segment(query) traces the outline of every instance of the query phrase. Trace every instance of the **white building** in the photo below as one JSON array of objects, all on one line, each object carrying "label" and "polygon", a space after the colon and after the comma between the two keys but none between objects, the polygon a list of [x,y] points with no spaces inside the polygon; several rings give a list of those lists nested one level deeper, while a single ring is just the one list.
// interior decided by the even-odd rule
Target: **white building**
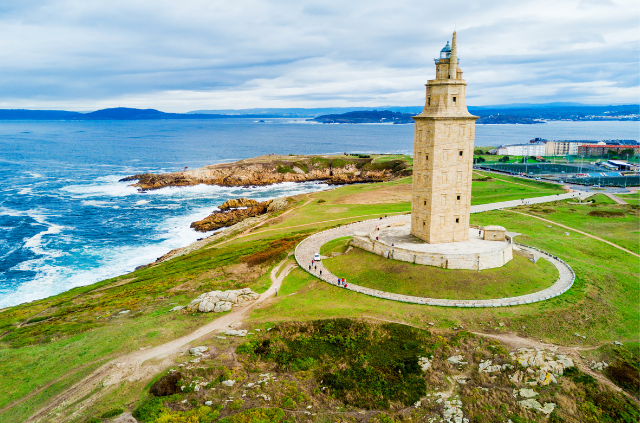
[{"label": "white building", "polygon": [[498,148],[497,153],[498,155],[521,156],[544,156],[546,151],[546,147],[545,143],[529,143],[525,144],[505,145]]}]

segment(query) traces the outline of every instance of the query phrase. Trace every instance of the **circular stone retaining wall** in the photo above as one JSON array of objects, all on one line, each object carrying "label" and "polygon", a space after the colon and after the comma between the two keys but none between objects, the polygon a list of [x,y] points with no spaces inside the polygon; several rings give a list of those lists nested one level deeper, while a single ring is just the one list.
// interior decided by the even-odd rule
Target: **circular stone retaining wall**
[{"label": "circular stone retaining wall", "polygon": [[[532,254],[543,257],[553,264],[559,271],[559,278],[551,287],[535,293],[514,297],[483,300],[461,300],[437,299],[404,295],[381,291],[356,285],[348,282],[349,290],[380,298],[403,302],[436,306],[457,307],[497,307],[527,304],[541,301],[558,296],[570,289],[575,279],[575,275],[570,266],[560,259],[536,248],[514,243],[514,247]],[[338,276],[333,274],[325,268],[321,262],[314,263],[314,267],[309,268],[315,253],[319,252],[322,245],[334,239],[353,235],[364,232],[369,232],[382,223],[387,224],[399,222],[406,220],[406,216],[402,215],[379,219],[375,219],[349,224],[317,233],[300,242],[295,249],[295,258],[301,268],[328,283],[337,286]]]}]

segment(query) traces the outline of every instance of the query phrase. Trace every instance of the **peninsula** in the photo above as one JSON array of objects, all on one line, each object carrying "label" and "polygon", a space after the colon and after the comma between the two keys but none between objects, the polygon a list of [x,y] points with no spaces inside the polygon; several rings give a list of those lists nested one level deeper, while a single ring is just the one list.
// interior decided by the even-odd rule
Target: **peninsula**
[{"label": "peninsula", "polygon": [[143,191],[173,186],[189,186],[203,184],[225,186],[260,186],[286,182],[299,182],[320,181],[333,185],[360,183],[383,182],[393,178],[412,175],[408,162],[394,155],[323,155],[315,156],[293,155],[286,156],[268,155],[234,162],[218,164],[196,169],[164,174],[137,174],[122,179],[121,181],[138,181],[132,185]]}]

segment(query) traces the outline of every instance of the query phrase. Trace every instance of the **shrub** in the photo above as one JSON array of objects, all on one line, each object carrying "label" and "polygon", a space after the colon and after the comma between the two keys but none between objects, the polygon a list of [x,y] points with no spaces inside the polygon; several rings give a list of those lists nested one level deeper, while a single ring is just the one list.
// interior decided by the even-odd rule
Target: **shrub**
[{"label": "shrub", "polygon": [[84,422],[87,423],[102,423],[101,419],[96,417],[91,417]]},{"label": "shrub", "polygon": [[292,399],[288,397],[284,399],[283,404],[283,408],[293,409],[297,408],[297,406],[296,402]]},{"label": "shrub", "polygon": [[182,378],[181,372],[175,372],[165,376],[153,384],[150,389],[150,393],[158,397],[168,396],[173,395],[180,392],[178,385],[178,381]]},{"label": "shrub", "polygon": [[323,199],[319,199],[317,202],[319,204],[324,203],[327,201]]},{"label": "shrub", "polygon": [[280,173],[294,173],[293,168],[290,166],[285,166],[287,165],[281,166],[283,165],[278,165],[277,168],[277,172]]},{"label": "shrub", "polygon": [[176,401],[180,399],[179,395],[175,395],[168,397],[150,397],[141,403],[132,413],[133,417],[142,423],[148,423],[153,422],[160,417],[160,414],[169,412],[169,409],[164,406],[165,401],[166,402]]},{"label": "shrub", "polygon": [[219,420],[218,423],[279,423],[284,419],[285,415],[283,410],[278,408],[262,408],[260,409],[251,409]]},{"label": "shrub", "polygon": [[272,330],[271,334],[279,337],[277,344],[271,343],[269,355],[265,358],[276,362],[282,370],[302,370],[315,367],[315,378],[321,380],[328,393],[340,398],[347,404],[362,408],[388,408],[391,402],[400,402],[407,406],[412,405],[426,392],[426,384],[417,358],[428,353],[430,333],[394,323],[376,326],[364,322],[345,319],[336,319],[299,323],[281,324]]},{"label": "shrub", "polygon": [[100,417],[105,419],[114,417],[118,416],[124,412],[124,410],[119,408],[115,408],[104,413],[104,414]]}]

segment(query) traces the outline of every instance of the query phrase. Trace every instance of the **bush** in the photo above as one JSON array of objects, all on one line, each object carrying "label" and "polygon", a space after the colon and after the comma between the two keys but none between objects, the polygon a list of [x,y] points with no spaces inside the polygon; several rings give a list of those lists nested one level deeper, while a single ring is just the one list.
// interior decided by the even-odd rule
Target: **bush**
[{"label": "bush", "polygon": [[118,416],[124,412],[124,410],[119,408],[115,408],[104,413],[101,417],[102,418],[106,419]]},{"label": "bush", "polygon": [[408,407],[420,399],[426,393],[426,383],[422,375],[422,371],[418,363],[418,357],[428,354],[430,333],[394,323],[376,326],[363,322],[346,319],[335,319],[300,323],[281,324],[271,331],[272,336],[277,336],[278,342],[272,341],[269,354],[263,358],[275,361],[283,371],[300,370],[315,368],[315,378],[321,380],[328,393],[340,398],[347,404],[361,408],[388,408],[391,402],[400,402]]},{"label": "bush", "polygon": [[153,384],[150,389],[150,393],[158,397],[168,396],[173,395],[180,392],[178,385],[178,381],[182,378],[181,372],[175,372],[165,376]]},{"label": "bush", "polygon": [[327,201],[323,199],[319,199],[317,202],[319,204],[324,203]]},{"label": "bush", "polygon": [[278,408],[262,408],[260,409],[251,409],[219,420],[218,423],[279,423],[284,419],[285,415],[283,410]]},{"label": "bush", "polygon": [[96,417],[91,417],[84,422],[87,423],[102,423],[101,419]]},{"label": "bush", "polygon": [[142,423],[149,423],[153,422],[160,417],[161,414],[169,412],[169,409],[164,406],[165,401],[166,402],[176,401],[180,399],[180,395],[174,395],[170,397],[151,397],[142,402],[132,413],[133,417]]}]

